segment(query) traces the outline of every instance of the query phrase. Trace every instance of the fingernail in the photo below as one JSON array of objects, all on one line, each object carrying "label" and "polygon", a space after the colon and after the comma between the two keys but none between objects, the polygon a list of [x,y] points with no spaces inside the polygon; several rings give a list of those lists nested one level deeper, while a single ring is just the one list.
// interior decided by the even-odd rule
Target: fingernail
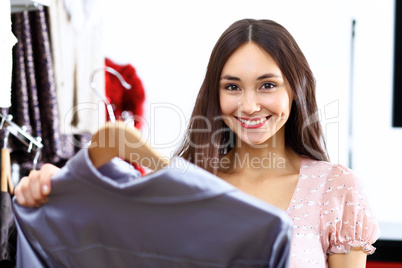
[{"label": "fingernail", "polygon": [[49,187],[47,185],[43,185],[42,188],[42,193],[44,194],[48,194],[49,192]]}]

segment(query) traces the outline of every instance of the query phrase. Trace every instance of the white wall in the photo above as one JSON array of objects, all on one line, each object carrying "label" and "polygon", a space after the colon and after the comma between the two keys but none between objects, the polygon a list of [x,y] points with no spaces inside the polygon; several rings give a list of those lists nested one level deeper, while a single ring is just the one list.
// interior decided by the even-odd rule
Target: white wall
[{"label": "white wall", "polygon": [[400,149],[400,131],[391,128],[392,50],[393,10],[392,0],[323,1],[319,0],[257,0],[249,1],[227,0],[181,1],[177,0],[163,1],[135,1],[115,0],[107,8],[105,20],[105,47],[107,56],[118,63],[131,63],[136,69],[147,92],[145,108],[147,125],[142,129],[152,146],[167,156],[171,156],[183,135],[205,72],[211,50],[222,32],[234,21],[243,18],[261,18],[272,19],[283,25],[292,33],[308,59],[317,81],[317,97],[323,125],[327,132],[327,143],[332,161],[349,165],[348,152],[350,144],[348,140],[350,76],[351,27],[353,18],[357,20],[357,27],[353,109],[353,167],[364,179],[370,198],[381,222],[393,222],[402,223],[402,218],[394,212],[399,211],[397,203],[388,201],[388,195],[396,199],[400,184],[397,177],[398,160],[391,148]]},{"label": "white wall", "polygon": [[402,163],[400,155],[402,148],[402,128],[392,128],[393,53],[394,31],[394,1],[389,0],[385,1],[380,0],[372,1],[357,0],[358,6],[364,6],[364,9],[356,9],[357,28],[356,43],[354,114],[353,120],[354,124],[353,129],[354,134],[353,145],[353,168],[367,181],[366,185],[372,204],[381,223],[382,237],[390,239],[402,239],[402,211],[400,207],[402,203],[402,196],[400,190],[402,186],[402,175],[400,168]]}]

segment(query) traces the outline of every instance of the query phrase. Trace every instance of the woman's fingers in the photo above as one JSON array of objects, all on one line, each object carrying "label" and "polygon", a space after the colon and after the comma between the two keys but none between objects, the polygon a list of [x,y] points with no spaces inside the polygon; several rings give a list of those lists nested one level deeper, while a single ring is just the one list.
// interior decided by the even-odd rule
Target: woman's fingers
[{"label": "woman's fingers", "polygon": [[43,194],[41,192],[41,186],[40,175],[39,171],[31,171],[29,175],[29,180],[30,180],[28,184],[31,184],[26,188],[28,188],[26,192],[32,198],[34,202],[38,202],[39,201],[43,198]]},{"label": "woman's fingers", "polygon": [[39,176],[40,184],[40,193],[41,193],[43,197],[45,197],[50,194],[51,190],[51,177],[61,169],[51,164],[45,164],[41,167]]},{"label": "woman's fingers", "polygon": [[23,177],[18,184],[15,190],[15,195],[19,204],[23,206],[32,207],[37,206],[37,203],[34,198],[32,192],[35,191],[31,189],[32,185],[31,183],[30,185],[30,178],[28,177]]},{"label": "woman's fingers", "polygon": [[30,207],[36,207],[40,206],[48,201],[48,196],[51,191],[51,177],[61,169],[51,164],[44,164],[39,171],[34,170],[30,172],[29,176],[22,178],[18,184],[15,190],[15,195],[17,200],[20,205]]}]

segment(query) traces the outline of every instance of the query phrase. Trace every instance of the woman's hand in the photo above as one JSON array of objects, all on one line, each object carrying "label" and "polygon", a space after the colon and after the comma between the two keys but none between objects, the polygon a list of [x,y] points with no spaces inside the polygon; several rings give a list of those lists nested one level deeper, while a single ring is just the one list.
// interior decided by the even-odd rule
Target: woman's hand
[{"label": "woman's hand", "polygon": [[37,170],[31,171],[28,177],[23,177],[17,185],[15,189],[15,195],[17,200],[20,205],[28,207],[39,207],[44,204],[48,201],[48,196],[51,191],[51,177],[61,169],[51,164],[44,164],[39,171]]}]

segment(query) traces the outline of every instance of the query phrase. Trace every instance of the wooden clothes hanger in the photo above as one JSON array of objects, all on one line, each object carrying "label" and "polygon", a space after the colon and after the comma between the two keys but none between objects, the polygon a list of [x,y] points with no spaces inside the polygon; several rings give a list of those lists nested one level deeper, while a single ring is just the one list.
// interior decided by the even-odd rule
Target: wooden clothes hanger
[{"label": "wooden clothes hanger", "polygon": [[119,157],[131,163],[135,163],[147,168],[157,171],[167,166],[170,161],[166,158],[161,156],[158,152],[151,148],[144,138],[139,130],[128,125],[122,121],[117,121],[115,122],[108,122],[93,135],[90,146],[88,148],[89,156],[94,166],[98,168],[109,162],[113,157]]},{"label": "wooden clothes hanger", "polygon": [[1,191],[4,192],[9,192],[12,196],[14,193],[14,184],[11,177],[11,170],[10,153],[8,149],[6,148],[2,148],[1,151]]},{"label": "wooden clothes hanger", "polygon": [[7,147],[9,132],[10,131],[6,130],[5,135],[4,141],[3,148],[1,148],[1,191],[4,192],[9,192],[12,196],[14,193],[14,184],[11,177],[11,169],[10,152],[8,148]]}]

